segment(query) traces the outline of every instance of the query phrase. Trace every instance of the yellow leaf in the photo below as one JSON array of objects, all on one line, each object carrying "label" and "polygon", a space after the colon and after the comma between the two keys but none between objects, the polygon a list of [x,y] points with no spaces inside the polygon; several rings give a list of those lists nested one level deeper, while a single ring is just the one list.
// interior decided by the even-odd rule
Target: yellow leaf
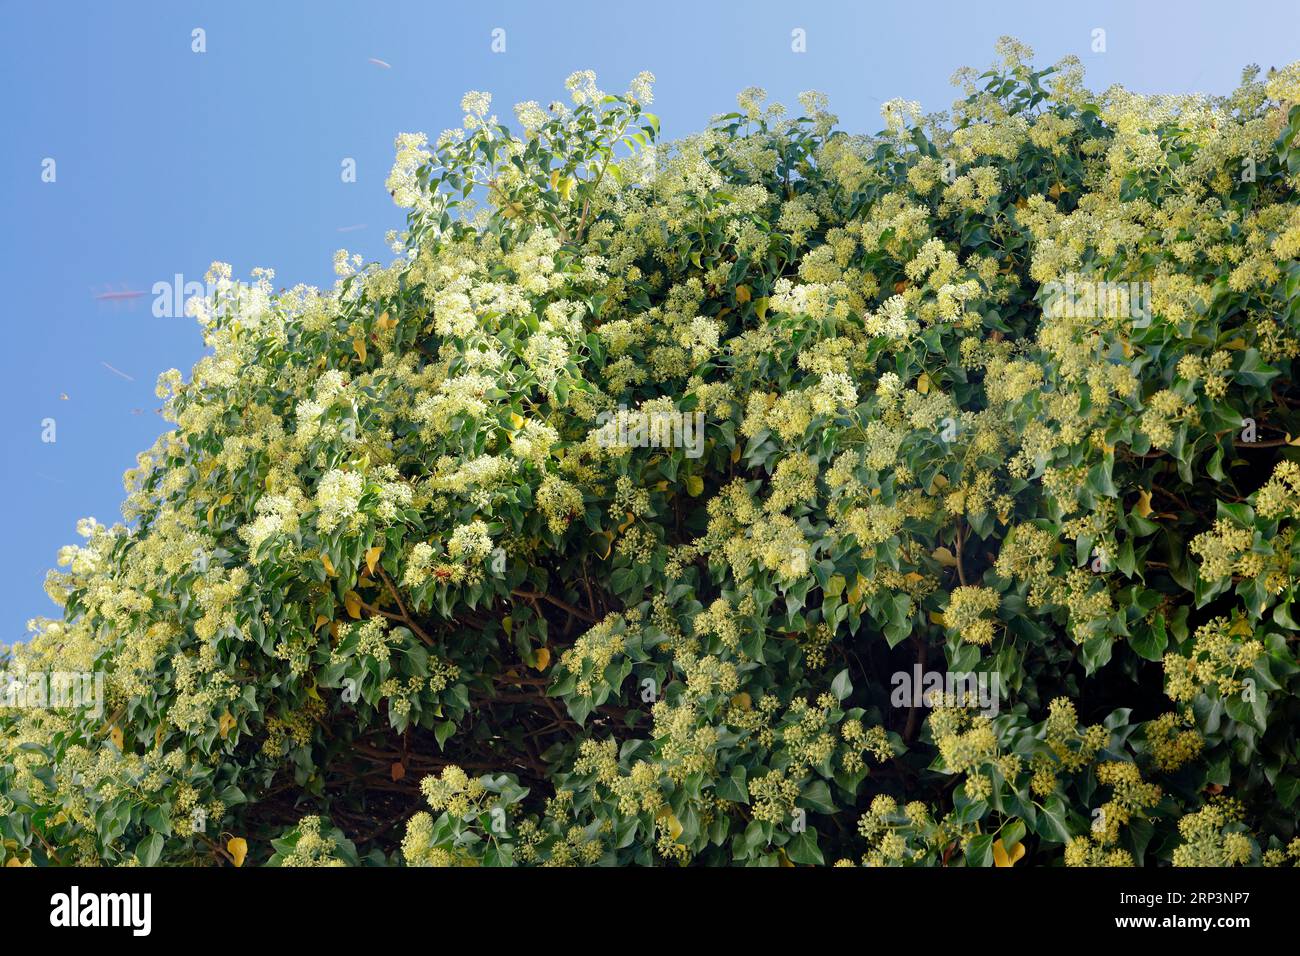
[{"label": "yellow leaf", "polygon": [[226,845],[226,849],[233,859],[233,862],[236,867],[241,867],[247,855],[248,849],[247,841],[243,838],[236,837],[229,840]]},{"label": "yellow leaf", "polygon": [[232,502],[234,497],[233,494],[228,493],[223,495],[218,499],[217,504],[219,506],[223,506]]},{"label": "yellow leaf", "polygon": [[702,477],[693,475],[687,478],[686,486],[688,494],[693,497],[700,495],[703,491],[704,487],[704,483]]},{"label": "yellow leaf", "polygon": [[931,384],[931,380],[927,373],[922,373],[920,377],[918,378],[916,386],[916,391],[921,394],[926,394],[930,390]]},{"label": "yellow leaf", "polygon": [[364,363],[367,357],[366,343],[363,337],[355,337],[352,342],[354,349],[360,361]]},{"label": "yellow leaf", "polygon": [[11,857],[6,861],[5,866],[6,868],[11,867],[22,867],[21,861],[16,857]]},{"label": "yellow leaf", "polygon": [[549,648],[545,647],[540,647],[534,653],[534,668],[539,671],[544,671],[550,663],[551,655]]},{"label": "yellow leaf", "polygon": [[316,618],[313,630],[318,631],[325,624],[329,622],[329,618],[324,615],[318,615]]},{"label": "yellow leaf", "polygon": [[908,572],[904,577],[904,581],[911,583],[922,583],[925,579],[923,575],[914,571],[912,572]]},{"label": "yellow leaf", "polygon": [[348,615],[354,619],[360,619],[361,602],[359,596],[353,591],[349,590],[345,595],[344,600],[345,608]]},{"label": "yellow leaf", "polygon": [[733,464],[739,461],[742,451],[739,444],[732,449],[730,460]]},{"label": "yellow leaf", "polygon": [[321,559],[322,563],[327,573],[331,576],[335,576],[337,573],[328,555],[321,553]]},{"label": "yellow leaf", "polygon": [[227,739],[229,733],[236,725],[236,719],[226,710],[219,719],[219,733],[222,739]]},{"label": "yellow leaf", "polygon": [[1016,842],[1009,849],[1004,847],[1001,838],[993,844],[993,854],[996,867],[1011,867],[1026,854],[1022,843]]},{"label": "yellow leaf", "polygon": [[848,593],[848,599],[850,603],[855,605],[861,602],[863,589],[867,581],[860,573]]},{"label": "yellow leaf", "polygon": [[1152,513],[1151,500],[1151,492],[1145,490],[1140,492],[1138,501],[1133,510],[1139,516],[1144,518],[1148,516]]},{"label": "yellow leaf", "polygon": [[1244,618],[1239,618],[1232,626],[1229,631],[1229,635],[1238,636],[1249,636],[1253,635],[1254,631],[1248,620]]},{"label": "yellow leaf", "polygon": [[739,710],[748,711],[752,709],[752,697],[746,692],[740,692],[731,698],[731,704]]},{"label": "yellow leaf", "polygon": [[1048,190],[1048,194],[1054,200],[1060,197],[1060,196],[1065,190],[1061,183],[1056,183]]},{"label": "yellow leaf", "polygon": [[[389,313],[385,310],[377,319],[376,323],[380,329],[388,329],[390,318]],[[396,324],[395,319],[392,324]]]},{"label": "yellow leaf", "polygon": [[751,291],[746,285],[738,285],[735,290],[735,296],[737,303],[743,304],[749,302],[751,299]]},{"label": "yellow leaf", "polygon": [[373,575],[375,568],[377,562],[382,553],[382,547],[376,546],[367,550],[365,554],[365,559],[368,570]]},{"label": "yellow leaf", "polygon": [[1286,438],[1287,444],[1295,446],[1300,444],[1300,438],[1292,438],[1287,432]]},{"label": "yellow leaf", "polygon": [[754,302],[755,311],[757,316],[760,320],[764,320],[769,304],[769,297],[761,297]]},{"label": "yellow leaf", "polygon": [[929,611],[929,617],[930,621],[935,624],[941,626],[946,626],[945,616],[940,612],[936,611]]},{"label": "yellow leaf", "polygon": [[669,807],[665,806],[658,812],[657,817],[673,842],[676,842],[683,831],[682,825],[678,819]]},{"label": "yellow leaf", "polygon": [[789,860],[788,856],[784,848],[778,849],[779,865],[781,867],[795,868],[795,864]]},{"label": "yellow leaf", "polygon": [[1242,350],[1246,348],[1247,344],[1243,338],[1236,338],[1224,344],[1223,348],[1229,350]]},{"label": "yellow leaf", "polygon": [[124,750],[124,735],[121,729],[117,725],[112,725],[109,731],[109,735],[116,747],[120,750]]},{"label": "yellow leaf", "polygon": [[626,512],[626,519],[623,523],[619,525],[618,529],[619,533],[624,531],[634,523],[635,517],[632,512]]},{"label": "yellow leaf", "polygon": [[509,417],[512,426],[517,430],[523,427],[525,422],[524,418],[516,413],[511,413]]},{"label": "yellow leaf", "polygon": [[959,564],[954,554],[947,547],[939,547],[932,552],[932,556],[941,566],[948,567],[955,567]]}]

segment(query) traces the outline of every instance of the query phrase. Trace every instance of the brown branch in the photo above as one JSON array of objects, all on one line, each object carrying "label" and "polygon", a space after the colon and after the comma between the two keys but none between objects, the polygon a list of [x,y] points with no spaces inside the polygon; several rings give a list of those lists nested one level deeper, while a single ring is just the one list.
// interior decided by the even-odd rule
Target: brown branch
[{"label": "brown branch", "polygon": [[584,611],[566,602],[547,593],[526,591],[517,589],[511,592],[511,596],[532,600],[544,600],[565,611],[578,619],[591,623],[596,623],[597,619]]},{"label": "brown branch", "polygon": [[962,586],[966,586],[967,582],[964,569],[963,561],[964,526],[959,520],[955,541],[955,555],[956,565],[959,581]]},{"label": "brown branch", "polygon": [[[903,736],[904,742],[909,743],[913,742],[919,730],[921,715],[921,707],[914,702],[910,709]],[[922,638],[914,636],[913,641],[916,647],[917,655],[917,661],[923,673],[928,660],[928,643]],[[914,695],[917,689],[913,689]]]},{"label": "brown branch", "polygon": [[373,615],[381,616],[399,622],[405,623],[406,619],[404,615],[385,610],[368,604],[358,598],[358,605],[361,609],[371,613]]},{"label": "brown branch", "polygon": [[404,810],[399,814],[377,828],[363,835],[357,837],[355,841],[358,845],[369,842],[373,840],[390,829],[397,824],[407,819],[408,815],[408,811]]},{"label": "brown branch", "polygon": [[586,567],[586,560],[584,559],[582,570],[582,580],[587,597],[587,603],[589,612],[594,615],[596,612],[596,607]]},{"label": "brown branch", "polygon": [[406,608],[392,582],[382,565],[378,565],[377,569],[387,588],[397,605],[402,615],[407,616]]},{"label": "brown branch", "polygon": [[389,592],[393,597],[397,604],[405,622],[427,645],[431,646],[435,643],[415,622],[408,613],[400,597],[396,588],[382,566],[378,566],[379,572]]},{"label": "brown branch", "polygon": [[362,609],[376,615],[400,622],[406,626],[428,646],[434,646],[435,643],[406,612],[404,607],[390,581],[384,574],[385,581],[398,604],[401,613],[394,613],[366,603],[357,596],[358,605]]}]

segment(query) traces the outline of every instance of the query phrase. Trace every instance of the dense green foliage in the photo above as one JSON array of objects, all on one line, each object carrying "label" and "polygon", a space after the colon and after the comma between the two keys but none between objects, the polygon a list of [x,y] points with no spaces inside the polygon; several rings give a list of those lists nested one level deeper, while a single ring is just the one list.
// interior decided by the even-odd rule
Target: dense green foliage
[{"label": "dense green foliage", "polygon": [[[313,864],[812,864],[1030,865],[1279,863],[1300,860],[1297,625],[1300,357],[1300,64],[1245,81],[1223,99],[1087,92],[1074,61],[1035,71],[1023,46],[1005,40],[997,67],[956,77],[967,89],[950,116],[919,117],[914,104],[891,100],[878,136],[845,135],[816,93],[791,120],[751,89],[704,133],[663,145],[645,74],[622,97],[602,94],[590,73],[570,78],[573,106],[520,104],[518,134],[495,121],[484,93],[465,96],[466,127],[438,139],[402,135],[389,190],[411,214],[387,269],[340,254],[333,291],[235,284],[222,266],[198,315],[213,354],[160,382],[174,426],[127,476],[126,526],[87,525],[46,588],[65,610],[9,651],[14,671],[105,672],[105,713],[29,707],[0,711],[0,831],[7,860],[20,863]],[[999,694],[981,703],[900,693],[914,674],[980,674]]]}]

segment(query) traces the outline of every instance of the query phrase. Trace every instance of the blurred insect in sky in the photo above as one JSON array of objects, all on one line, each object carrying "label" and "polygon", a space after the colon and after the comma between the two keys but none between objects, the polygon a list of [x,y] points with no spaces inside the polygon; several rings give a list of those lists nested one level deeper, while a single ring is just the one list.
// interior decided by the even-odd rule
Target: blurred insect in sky
[{"label": "blurred insect in sky", "polygon": [[115,306],[124,304],[133,308],[136,300],[149,294],[143,291],[124,288],[120,290],[110,290],[93,294],[94,299],[99,302],[113,303]]},{"label": "blurred insect in sky", "polygon": [[135,381],[135,378],[123,372],[106,362],[101,361],[101,364],[107,369],[117,375],[129,381]]},{"label": "blurred insect in sky", "polygon": [[372,57],[369,58],[369,62],[385,69],[391,69],[391,65],[383,60]]},{"label": "blurred insect in sky", "polygon": [[337,232],[350,232],[360,230],[366,228],[366,224],[356,224],[347,226],[337,227]]}]

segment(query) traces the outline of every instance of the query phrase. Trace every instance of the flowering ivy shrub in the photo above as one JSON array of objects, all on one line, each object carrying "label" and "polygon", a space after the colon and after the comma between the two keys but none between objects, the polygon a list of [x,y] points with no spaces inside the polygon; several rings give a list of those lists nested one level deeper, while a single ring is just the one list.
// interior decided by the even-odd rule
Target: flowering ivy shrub
[{"label": "flowering ivy shrub", "polygon": [[878,136],[844,134],[820,94],[805,94],[795,119],[751,88],[704,132],[664,145],[645,73],[622,96],[602,93],[590,72],[569,79],[572,105],[520,104],[517,133],[498,122],[484,93],[466,95],[464,126],[436,139],[402,135],[388,189],[410,216],[387,269],[339,253],[336,288],[273,291],[269,271],[242,285],[214,265],[215,292],[196,307],[212,354],[159,383],[173,427],[126,476],[125,525],[86,523],[46,585],[63,612],[6,653],[10,673],[103,673],[103,709],[13,706],[0,715],[0,835],[9,864],[509,865],[513,864],[960,865],[1294,864],[1300,856],[1296,590],[1300,564],[1300,386],[1300,64],[1259,74],[1222,99],[1088,92],[1075,60],[1035,70],[1028,49],[1007,38],[992,70],[957,74],[966,92],[948,117],[891,100]]}]

